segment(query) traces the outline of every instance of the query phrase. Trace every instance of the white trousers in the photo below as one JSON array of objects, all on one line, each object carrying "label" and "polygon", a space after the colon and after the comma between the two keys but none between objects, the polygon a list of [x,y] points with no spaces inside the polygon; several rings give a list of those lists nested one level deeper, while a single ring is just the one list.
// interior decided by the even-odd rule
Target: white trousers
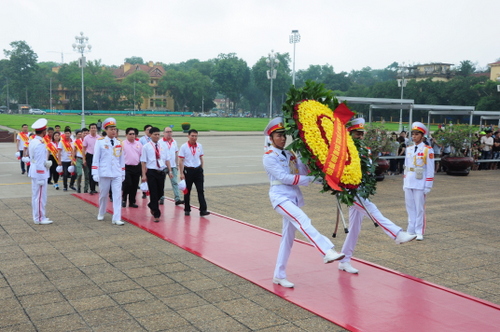
[{"label": "white trousers", "polygon": [[99,182],[99,187],[100,191],[99,196],[99,215],[104,216],[106,212],[108,197],[110,188],[112,189],[113,207],[113,212],[112,221],[117,221],[121,220],[121,196],[122,180],[121,176],[119,177],[100,177]]},{"label": "white trousers", "polygon": [[[349,230],[342,248],[342,252],[346,255],[340,262],[346,262],[350,261],[357,243],[364,215],[368,218],[370,218],[357,197],[353,205],[349,207]],[[397,235],[402,229],[402,228],[396,225],[390,220],[383,216],[374,203],[367,199],[360,198],[379,226],[387,235],[393,239],[395,239]]]},{"label": "white trousers", "polygon": [[47,199],[47,180],[44,181],[44,186],[37,185],[37,179],[31,179],[32,183],[32,209],[33,219],[35,223],[38,223],[47,218],[46,217],[45,211]]},{"label": "white trousers", "polygon": [[290,201],[286,201],[276,206],[275,210],[283,216],[282,237],[278,254],[274,275],[275,278],[286,278],[286,268],[295,237],[295,231],[298,230],[320,251],[321,255],[325,255],[326,251],[334,247],[333,243],[325,236],[319,233],[311,223],[311,221],[305,213],[296,205]]},{"label": "white trousers", "polygon": [[425,202],[426,198],[423,190],[415,189],[404,189],[405,193],[405,197],[406,207],[408,215],[408,225],[407,232],[411,234],[423,235],[425,230],[426,223],[425,210]]}]

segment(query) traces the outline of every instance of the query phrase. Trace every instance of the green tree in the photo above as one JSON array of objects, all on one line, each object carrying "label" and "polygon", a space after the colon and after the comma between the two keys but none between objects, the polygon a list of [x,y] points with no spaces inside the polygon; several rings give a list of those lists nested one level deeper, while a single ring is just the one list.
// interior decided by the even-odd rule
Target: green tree
[{"label": "green tree", "polygon": [[149,75],[142,71],[137,71],[132,74],[128,75],[122,82],[124,95],[126,96],[127,102],[126,102],[130,107],[134,107],[134,105],[137,105],[138,109],[141,110],[141,106],[144,98],[150,98],[153,94],[153,88],[149,85],[150,79]]},{"label": "green tree", "polygon": [[[290,74],[290,69],[289,65],[290,61],[290,57],[288,53],[283,54],[277,53],[276,56],[280,63],[275,68],[277,71],[276,77],[273,81],[273,107],[274,113],[281,108],[277,106],[281,103],[283,97],[288,91],[291,85],[292,81]],[[267,72],[270,68],[266,61],[268,57],[261,57],[252,68],[252,72],[255,86],[261,90],[267,98],[266,98],[269,102],[270,92],[270,81],[267,77]],[[267,107],[267,113],[270,111]]]},{"label": "green tree", "polygon": [[14,98],[20,101],[27,103],[29,102],[29,95],[34,93],[30,89],[33,83],[33,79],[38,68],[37,61],[38,56],[25,41],[15,41],[10,43],[11,50],[4,50],[4,54],[10,60],[4,74],[9,78],[9,94]]},{"label": "green tree", "polygon": [[184,111],[185,107],[188,107],[191,111],[200,110],[203,98],[206,102],[205,109],[214,105],[209,103],[214,96],[214,93],[211,88],[211,82],[209,77],[196,70],[187,71],[182,71],[171,69],[166,72],[160,80],[158,84],[158,88],[161,93],[169,93],[174,98],[177,111]]},{"label": "green tree", "polygon": [[231,53],[227,54],[219,54],[218,58],[215,61],[215,65],[212,72],[212,78],[217,90],[233,101],[235,107],[239,100],[242,93],[249,83],[250,74],[250,70],[244,60],[237,57],[235,53]]},{"label": "green tree", "polygon": [[125,58],[124,61],[125,63],[136,64],[144,65],[144,61],[142,57],[132,56],[133,57]]},{"label": "green tree", "polygon": [[335,74],[332,66],[328,64],[323,65],[310,65],[308,69],[296,71],[296,82],[295,86],[300,87],[304,86],[304,85],[307,80],[311,80],[322,83],[325,83],[325,81],[330,75],[330,77]]},{"label": "green tree", "polygon": [[473,74],[476,70],[476,67],[474,63],[471,62],[473,61],[467,60],[463,60],[465,61],[461,61],[459,66],[457,67],[456,74],[460,76],[469,76]]}]

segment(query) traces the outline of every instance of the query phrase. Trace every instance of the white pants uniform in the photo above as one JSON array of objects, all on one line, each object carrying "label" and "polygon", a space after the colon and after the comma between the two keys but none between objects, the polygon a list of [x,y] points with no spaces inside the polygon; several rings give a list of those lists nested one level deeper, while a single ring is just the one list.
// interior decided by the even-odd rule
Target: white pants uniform
[{"label": "white pants uniform", "polygon": [[424,190],[416,189],[411,189],[405,188],[405,199],[406,207],[408,215],[408,227],[407,232],[410,234],[424,235],[425,228],[426,224],[425,213],[425,205],[426,195],[424,194]]},{"label": "white pants uniform", "polygon": [[[349,207],[349,231],[346,237],[342,250],[345,256],[340,262],[347,262],[351,260],[358,238],[361,228],[363,217],[369,217],[363,206],[356,197],[353,205]],[[374,203],[367,199],[360,198],[376,222],[383,231],[393,239],[395,239],[397,235],[402,229],[402,228],[396,225],[390,220],[383,216]]]},{"label": "white pants uniform", "polygon": [[325,236],[319,233],[311,223],[311,221],[303,211],[295,204],[288,200],[278,204],[274,210],[283,216],[282,237],[278,254],[274,275],[275,278],[283,279],[286,278],[286,268],[295,237],[295,231],[298,230],[319,250],[322,256],[330,249],[334,247],[333,243]]},{"label": "white pants uniform", "polygon": [[104,217],[106,211],[108,196],[110,187],[112,191],[113,203],[113,212],[112,221],[121,221],[121,196],[122,180],[122,176],[118,177],[100,177],[99,182],[100,193],[99,194],[99,215]]},{"label": "white pants uniform", "polygon": [[35,224],[37,224],[42,221],[46,219],[46,215],[45,210],[47,199],[47,181],[45,180],[43,185],[39,185],[36,183],[40,180],[31,178],[32,186],[32,213]]}]

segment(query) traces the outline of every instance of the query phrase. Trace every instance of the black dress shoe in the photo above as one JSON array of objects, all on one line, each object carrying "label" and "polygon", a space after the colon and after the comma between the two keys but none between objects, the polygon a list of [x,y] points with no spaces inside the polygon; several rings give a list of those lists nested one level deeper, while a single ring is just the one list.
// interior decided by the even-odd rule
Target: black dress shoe
[{"label": "black dress shoe", "polygon": [[122,207],[126,207],[126,202],[124,201],[122,201]]},{"label": "black dress shoe", "polygon": [[52,181],[48,181],[48,185],[52,185],[53,184]]},{"label": "black dress shoe", "polygon": [[70,186],[69,188],[75,191],[77,190],[74,186]]},{"label": "black dress shoe", "polygon": [[205,216],[210,215],[210,212],[206,211],[202,211],[201,213],[200,211],[200,216]]},{"label": "black dress shoe", "polygon": [[146,199],[147,197],[145,193],[143,193],[142,198],[142,199]]},{"label": "black dress shoe", "polygon": [[154,222],[157,223],[161,220],[158,219],[155,219]]},{"label": "black dress shoe", "polygon": [[164,198],[161,198],[159,201],[159,205],[164,205]]},{"label": "black dress shoe", "polygon": [[129,204],[129,207],[136,208],[140,207],[136,204]]},{"label": "black dress shoe", "polygon": [[113,202],[113,198],[111,196],[110,198],[110,202]]},{"label": "black dress shoe", "polygon": [[189,216],[190,215],[190,211],[186,211],[184,212],[185,216]]},{"label": "black dress shoe", "polygon": [[184,201],[183,200],[179,200],[175,202],[175,205],[179,205],[184,204]]}]

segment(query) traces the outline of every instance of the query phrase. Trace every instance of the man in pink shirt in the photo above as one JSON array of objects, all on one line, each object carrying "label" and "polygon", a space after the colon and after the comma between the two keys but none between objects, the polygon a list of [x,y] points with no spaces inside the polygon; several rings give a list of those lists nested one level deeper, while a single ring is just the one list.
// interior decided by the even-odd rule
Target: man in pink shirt
[{"label": "man in pink shirt", "polygon": [[138,208],[136,201],[137,187],[138,187],[142,171],[140,159],[142,151],[142,145],[137,138],[138,133],[138,129],[130,127],[126,129],[126,140],[124,140],[122,144],[125,161],[125,179],[122,185],[122,207],[126,207],[127,199],[129,203],[129,207]]},{"label": "man in pink shirt", "polygon": [[92,165],[93,161],[94,148],[97,141],[101,136],[97,134],[97,124],[92,122],[89,126],[90,135],[89,133],[83,140],[83,155],[85,156],[83,162],[86,169],[85,177],[89,179],[90,189],[90,195],[97,193],[96,188],[96,183],[90,174],[90,169]]}]

